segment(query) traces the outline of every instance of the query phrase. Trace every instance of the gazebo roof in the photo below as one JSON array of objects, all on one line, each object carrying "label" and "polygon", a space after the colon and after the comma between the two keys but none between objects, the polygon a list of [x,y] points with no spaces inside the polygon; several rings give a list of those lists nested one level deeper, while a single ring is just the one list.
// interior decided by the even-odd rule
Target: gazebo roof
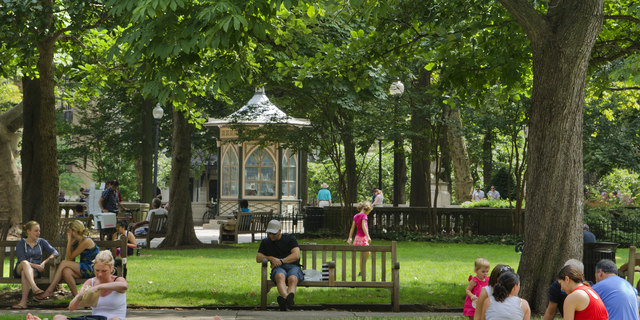
[{"label": "gazebo roof", "polygon": [[209,118],[209,121],[204,124],[206,126],[216,126],[220,127],[232,124],[258,125],[271,124],[285,124],[293,126],[310,126],[310,120],[290,117],[271,102],[268,98],[265,93],[264,87],[256,88],[254,96],[241,108],[227,117],[221,119]]}]

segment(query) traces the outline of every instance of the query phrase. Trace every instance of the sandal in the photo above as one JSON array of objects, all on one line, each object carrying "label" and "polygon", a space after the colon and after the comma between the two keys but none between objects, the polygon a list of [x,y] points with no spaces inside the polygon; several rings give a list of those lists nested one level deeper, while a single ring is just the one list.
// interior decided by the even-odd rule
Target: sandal
[{"label": "sandal", "polygon": [[40,295],[34,296],[34,299],[39,301],[43,301],[48,300],[50,299],[52,295],[48,296],[43,296],[42,293]]},{"label": "sandal", "polygon": [[36,296],[40,295],[44,293],[44,290],[37,288],[37,290],[33,290],[32,288],[33,295]]},{"label": "sandal", "polygon": [[10,307],[13,309],[27,309],[27,306],[19,305],[21,304],[17,304]]}]

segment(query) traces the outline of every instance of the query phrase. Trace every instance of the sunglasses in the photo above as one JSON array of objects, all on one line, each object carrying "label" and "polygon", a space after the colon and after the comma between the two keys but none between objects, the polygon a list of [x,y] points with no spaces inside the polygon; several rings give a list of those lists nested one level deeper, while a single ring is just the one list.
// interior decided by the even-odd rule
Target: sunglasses
[{"label": "sunglasses", "polygon": [[268,232],[268,235],[272,235],[273,236],[277,235],[277,233],[274,233]]},{"label": "sunglasses", "polygon": [[507,265],[503,266],[500,270],[501,273],[506,272],[514,272],[513,268]]}]

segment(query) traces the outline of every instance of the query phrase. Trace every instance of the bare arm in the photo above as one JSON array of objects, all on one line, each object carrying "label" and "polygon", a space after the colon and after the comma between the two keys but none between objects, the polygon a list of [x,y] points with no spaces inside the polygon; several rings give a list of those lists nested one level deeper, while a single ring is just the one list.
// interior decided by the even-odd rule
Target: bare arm
[{"label": "bare arm", "polygon": [[362,225],[361,227],[364,232],[366,237],[369,240],[367,241],[371,241],[371,239],[369,235],[368,228],[366,220],[363,219],[362,221]]},{"label": "bare arm", "polygon": [[108,212],[103,206],[103,204],[104,198],[101,197],[98,202],[99,206],[100,207],[102,212]]},{"label": "bare arm", "polygon": [[128,232],[128,246],[132,248],[136,248],[137,247],[137,243],[134,235],[133,232]]},{"label": "bare arm", "polygon": [[348,238],[347,243],[351,244],[353,238],[352,238],[355,227],[355,221],[353,221],[350,230]]},{"label": "bare arm", "polygon": [[[92,240],[88,238],[84,238],[78,245],[75,249],[71,251],[71,246],[69,242],[68,241],[67,248],[67,255],[66,260],[74,261],[77,256],[80,255],[81,252],[90,247],[93,242]],[[68,253],[71,252],[71,254]]]},{"label": "bare arm", "polygon": [[524,315],[523,320],[530,320],[531,314],[530,306],[529,305],[527,301],[523,299],[521,299],[521,308],[524,313]]},{"label": "bare arm", "polygon": [[550,320],[554,319],[555,315],[556,315],[557,311],[558,304],[555,302],[549,301],[544,315],[543,320]]},{"label": "bare arm", "polygon": [[484,304],[485,300],[488,300],[488,294],[486,290],[481,290],[480,294],[476,303],[476,310],[474,314],[474,320],[480,320],[482,315],[484,314]]},{"label": "bare arm", "polygon": [[271,256],[267,256],[259,252],[258,253],[256,257],[256,262],[261,263],[264,258],[265,258],[271,262],[272,269],[273,268],[278,267],[283,264],[290,263],[291,263],[298,260],[300,256],[300,251],[299,247],[294,247],[296,248],[293,248],[288,256],[282,259],[280,259],[276,257]]},{"label": "bare arm", "polygon": [[91,279],[88,280],[87,279],[78,293],[70,302],[68,308],[71,312],[77,309],[79,304],[82,299],[83,294],[87,289],[91,287],[90,283]]},{"label": "bare arm", "polygon": [[[490,305],[491,301],[491,299],[485,299],[484,303],[483,304],[483,309],[482,307],[483,312],[480,315],[480,320],[485,320],[486,312],[488,309]],[[476,312],[477,314],[477,309]]]},{"label": "bare arm", "polygon": [[115,291],[120,293],[124,293],[128,288],[128,284],[126,280],[122,277],[118,277],[112,282],[99,284],[93,287],[96,289],[101,290],[108,290]]},{"label": "bare arm", "polygon": [[470,291],[478,284],[473,280],[470,280],[468,285],[465,290],[466,294],[471,300],[475,300],[479,298]]}]

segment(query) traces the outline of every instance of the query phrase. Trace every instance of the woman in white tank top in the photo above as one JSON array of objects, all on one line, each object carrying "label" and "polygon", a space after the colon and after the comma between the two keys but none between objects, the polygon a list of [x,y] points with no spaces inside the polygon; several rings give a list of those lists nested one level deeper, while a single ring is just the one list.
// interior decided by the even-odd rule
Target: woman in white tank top
[{"label": "woman in white tank top", "polygon": [[[92,306],[92,315],[103,316],[110,320],[126,320],[126,291],[128,288],[128,282],[123,278],[112,275],[114,268],[114,258],[109,250],[99,251],[94,261],[95,277],[86,281],[80,291],[72,300],[69,305],[69,310],[73,311],[82,306]],[[52,320],[65,320],[70,319],[65,315],[56,315]],[[96,300],[91,298],[91,292],[100,292]],[[28,314],[26,320],[38,320],[38,317]],[[94,293],[93,297],[97,296]]]},{"label": "woman in white tank top", "polygon": [[485,300],[483,308],[485,312],[481,319],[492,320],[530,320],[530,308],[527,301],[518,297],[520,286],[519,276],[511,272],[507,272],[499,276],[498,280],[493,289],[493,293],[489,299]]}]

